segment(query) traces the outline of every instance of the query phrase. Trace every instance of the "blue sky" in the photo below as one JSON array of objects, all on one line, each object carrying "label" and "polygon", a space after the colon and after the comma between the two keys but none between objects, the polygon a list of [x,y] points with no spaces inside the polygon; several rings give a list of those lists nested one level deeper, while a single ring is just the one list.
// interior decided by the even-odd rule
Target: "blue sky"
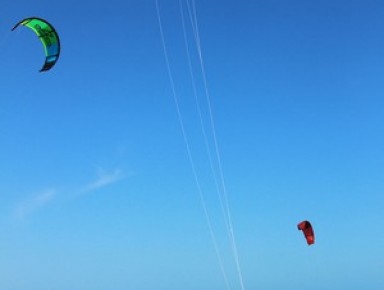
[{"label": "blue sky", "polygon": [[[244,287],[240,283],[232,248],[228,239],[196,109],[184,41],[179,1],[158,0],[169,63],[190,149],[229,285],[225,283],[206,221],[181,131],[161,39],[155,0],[127,1],[21,1],[4,2],[0,19],[0,69],[2,77],[0,89],[0,230],[0,288],[13,290],[122,289],[148,290],[245,289],[265,290],[296,289],[378,290],[384,288],[383,276],[384,164],[384,4],[380,1],[301,1],[297,0],[239,1],[195,1],[199,34],[213,116]],[[25,27],[9,32],[16,22],[31,15],[45,18],[55,26],[61,38],[62,53],[56,66],[49,72],[39,73],[44,57],[41,45],[32,32]],[[205,128],[210,136],[209,113],[204,93],[205,87],[191,27],[187,20],[186,29],[198,94],[201,101]],[[305,218],[311,221],[316,231],[316,244],[309,248],[295,225]],[[214,142],[210,137],[209,147],[214,151]]]}]

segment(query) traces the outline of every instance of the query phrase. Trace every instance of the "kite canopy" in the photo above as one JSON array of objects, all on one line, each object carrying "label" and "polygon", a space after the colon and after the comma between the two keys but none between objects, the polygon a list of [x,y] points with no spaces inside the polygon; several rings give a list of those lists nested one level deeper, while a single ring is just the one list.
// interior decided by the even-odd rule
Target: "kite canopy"
[{"label": "kite canopy", "polygon": [[45,20],[40,18],[34,17],[30,17],[32,18],[27,18],[22,20],[15,25],[12,29],[12,31],[16,29],[19,25],[26,26],[34,31],[37,35],[41,41],[44,47],[46,57],[45,62],[40,72],[47,71],[51,69],[54,66],[58,59],[60,54],[60,42],[59,37],[54,27]]},{"label": "kite canopy", "polygon": [[312,226],[310,222],[305,220],[305,221],[300,222],[297,226],[298,228],[298,230],[302,230],[305,237],[308,245],[314,244],[315,240],[314,232]]}]

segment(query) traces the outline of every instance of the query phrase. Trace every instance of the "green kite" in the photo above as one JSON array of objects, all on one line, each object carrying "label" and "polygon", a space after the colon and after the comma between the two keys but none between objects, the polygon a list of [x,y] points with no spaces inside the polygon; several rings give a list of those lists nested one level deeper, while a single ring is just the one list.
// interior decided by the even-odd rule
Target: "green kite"
[{"label": "green kite", "polygon": [[16,29],[19,25],[26,26],[34,31],[37,35],[41,41],[44,47],[46,57],[45,62],[40,72],[47,71],[51,69],[54,66],[58,59],[60,54],[60,42],[59,37],[54,27],[45,20],[40,18],[35,17],[31,17],[22,20],[15,25],[12,29],[12,31]]}]

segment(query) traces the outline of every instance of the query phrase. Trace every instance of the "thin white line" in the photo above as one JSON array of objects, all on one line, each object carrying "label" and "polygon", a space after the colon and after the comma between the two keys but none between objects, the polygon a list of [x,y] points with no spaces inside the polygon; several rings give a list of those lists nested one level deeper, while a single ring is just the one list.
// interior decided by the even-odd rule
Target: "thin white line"
[{"label": "thin white line", "polygon": [[240,265],[238,251],[235,238],[232,219],[229,204],[227,191],[224,176],[222,163],[220,153],[216,132],[215,123],[214,121],[210,94],[208,88],[208,84],[206,75],[205,64],[202,53],[199,30],[198,28],[196,8],[195,2],[196,1],[192,0],[192,10],[188,0],[186,0],[188,6],[188,10],[191,16],[191,23],[194,28],[196,45],[200,62],[201,71],[205,89],[205,93],[207,101],[210,120],[211,127],[215,148],[216,156],[218,163],[218,165],[223,192],[224,201],[226,209],[228,222],[229,226],[229,231],[231,239],[231,242],[240,284],[242,290],[244,290],[243,276]]},{"label": "thin white line", "polygon": [[200,103],[197,92],[196,80],[194,75],[193,70],[190,51],[188,45],[188,39],[186,30],[185,19],[183,9],[182,0],[179,0],[182,23],[184,38],[186,52],[188,60],[189,70],[192,85],[194,94],[195,101],[200,123],[201,130],[203,135],[205,146],[207,153],[211,171],[214,178],[215,187],[218,194],[220,205],[224,219],[225,223],[227,229],[229,229],[229,225],[226,216],[224,204],[222,196],[220,192],[220,189],[216,171],[214,165],[213,159],[209,144],[207,133],[206,131]]},{"label": "thin white line", "polygon": [[212,225],[208,212],[206,204],[202,191],[201,187],[194,162],[192,156],[189,143],[186,132],[180,108],[177,94],[176,92],[174,80],[170,64],[167,50],[165,40],[162,24],[159,5],[158,0],[156,0],[156,8],[159,26],[162,44],[169,78],[174,102],[176,107],[178,118],[182,133],[187,152],[188,157],[192,170],[194,178],[198,191],[201,204],[205,215],[206,221],[215,250],[219,263],[220,268],[227,288],[229,290],[230,288],[227,276],[219,250],[215,235],[213,230]]}]

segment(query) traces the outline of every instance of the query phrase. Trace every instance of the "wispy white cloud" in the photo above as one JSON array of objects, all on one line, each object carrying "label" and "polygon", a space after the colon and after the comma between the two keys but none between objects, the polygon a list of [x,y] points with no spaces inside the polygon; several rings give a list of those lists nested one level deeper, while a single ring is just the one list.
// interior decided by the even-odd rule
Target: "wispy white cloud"
[{"label": "wispy white cloud", "polygon": [[31,214],[44,207],[53,200],[57,193],[55,189],[50,189],[38,193],[29,198],[22,201],[16,208],[14,213],[16,218],[20,219],[24,219],[25,218]]},{"label": "wispy white cloud", "polygon": [[[34,194],[23,200],[18,204],[16,206],[13,214],[16,219],[22,220],[34,213],[48,206],[51,202],[59,197],[58,191],[54,189],[48,189]],[[77,189],[71,191],[76,194],[71,197],[74,197],[79,194],[83,194],[88,193],[113,184],[125,178],[127,174],[124,174],[122,170],[118,169],[111,171],[107,171],[103,169],[98,169],[97,174],[97,178],[91,182]]]},{"label": "wispy white cloud", "polygon": [[125,177],[122,171],[118,169],[116,169],[112,172],[108,172],[102,169],[98,169],[98,175],[97,179],[87,185],[83,188],[82,192],[88,192],[93,191],[106,186],[110,185],[119,181]]}]

